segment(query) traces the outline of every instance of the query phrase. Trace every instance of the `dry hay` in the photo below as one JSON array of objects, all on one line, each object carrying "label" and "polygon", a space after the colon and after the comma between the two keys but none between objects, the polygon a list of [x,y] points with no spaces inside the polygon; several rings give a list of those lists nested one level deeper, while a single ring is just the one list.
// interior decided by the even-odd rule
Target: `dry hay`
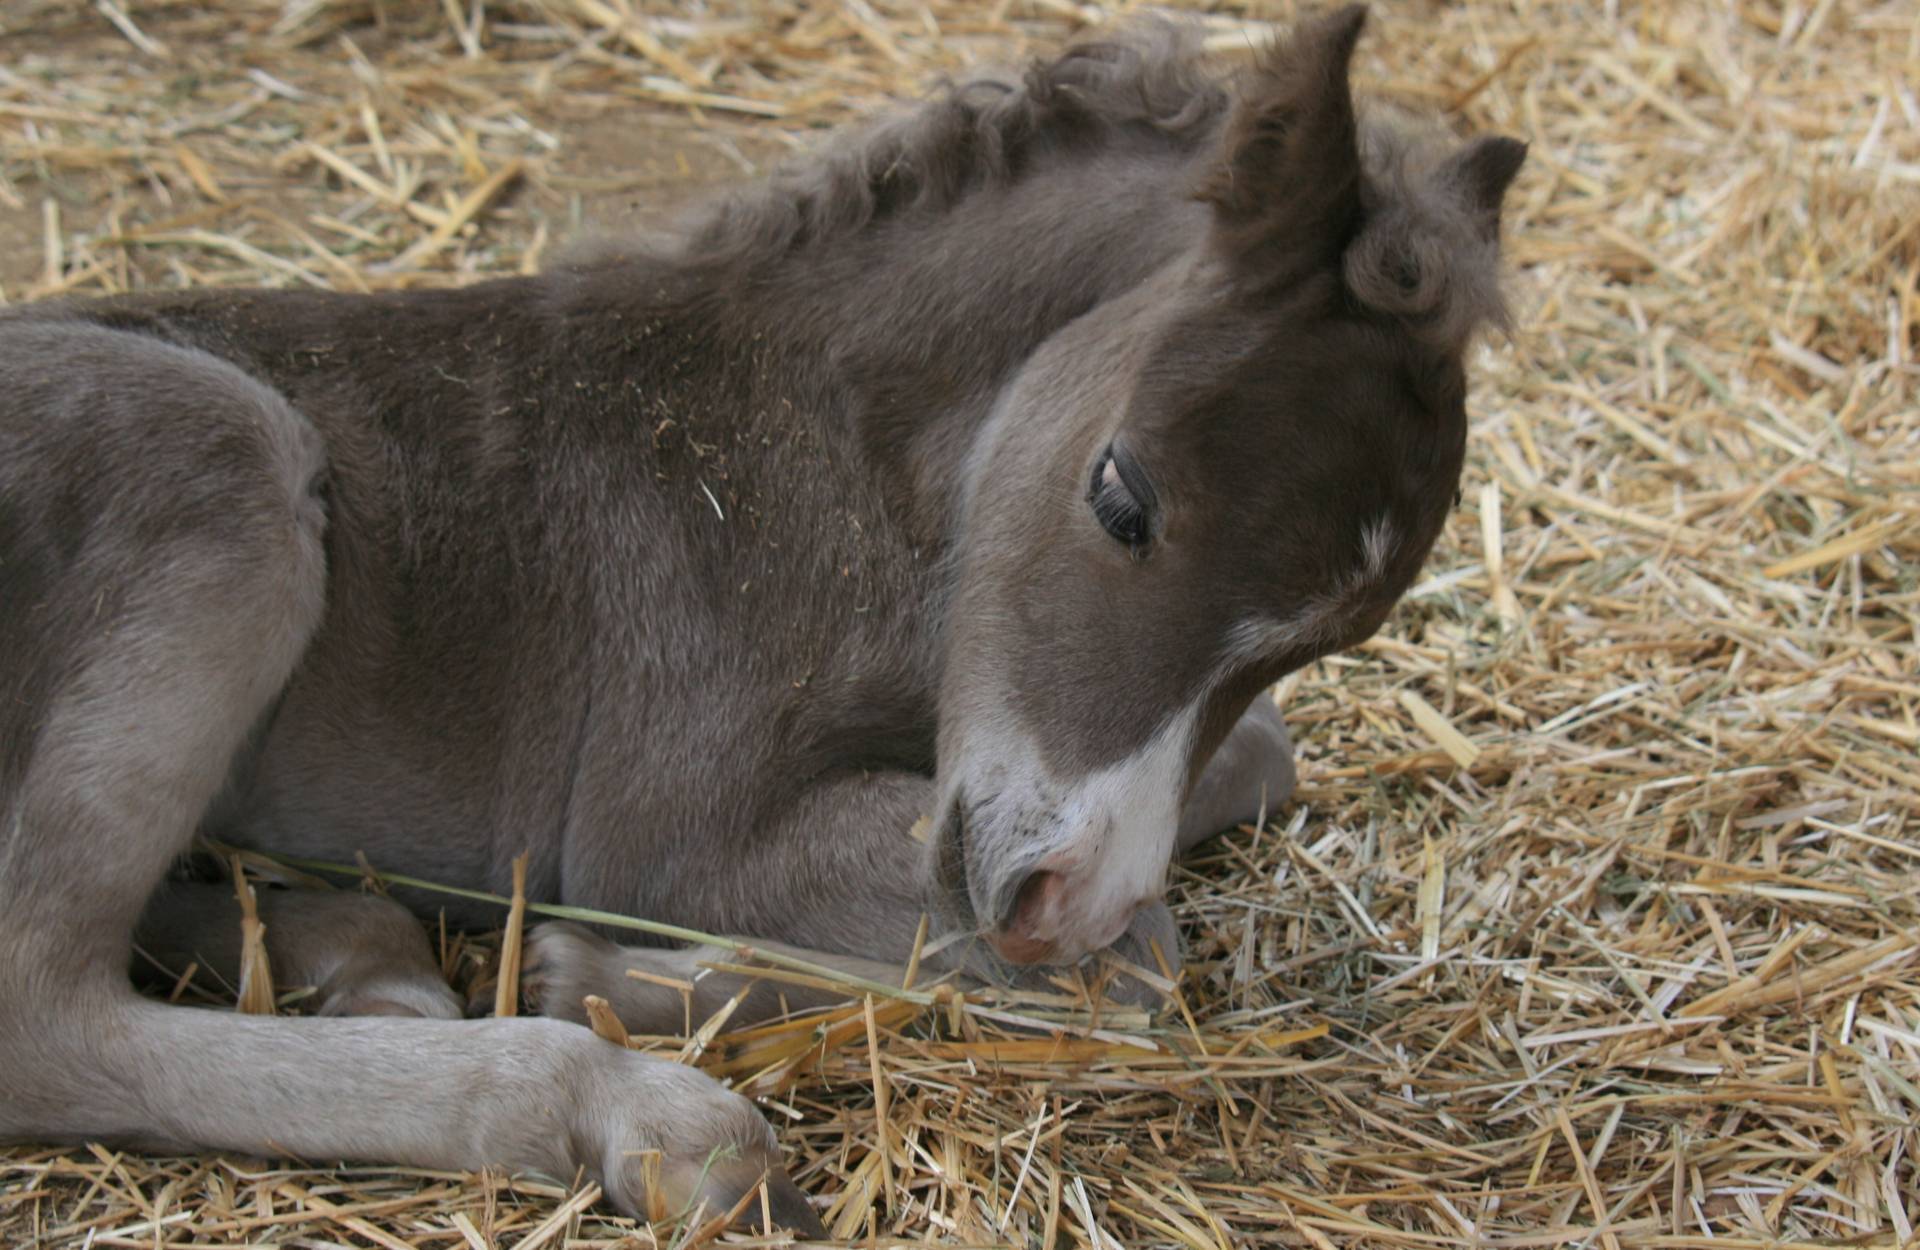
[{"label": "dry hay", "polygon": [[[1914,661],[1919,549],[1920,15],[1910,2],[1567,3],[1388,6],[1360,58],[1373,90],[1534,141],[1510,214],[1522,329],[1480,361],[1465,499],[1422,584],[1375,642],[1289,680],[1285,699],[1303,751],[1303,793],[1265,829],[1228,835],[1179,871],[1176,897],[1193,946],[1175,1010],[1162,1020],[1086,1012],[1079,986],[1013,1005],[882,994],[814,1022],[658,1042],[759,1095],[836,1235],[1043,1245],[1600,1246],[1914,1245],[1920,1105],[1920,666]],[[712,4],[683,13],[616,0],[5,1],[0,23],[0,285],[9,299],[196,283],[383,287],[526,269],[579,219],[761,164],[801,132],[970,61],[1015,57],[1114,12],[1065,0]],[[595,1191],[519,1180],[86,1150],[0,1153],[0,1240],[12,1245],[429,1247],[700,1243],[712,1227],[628,1225],[590,1206]],[[1229,56],[1294,8],[1228,5],[1206,18]]]}]

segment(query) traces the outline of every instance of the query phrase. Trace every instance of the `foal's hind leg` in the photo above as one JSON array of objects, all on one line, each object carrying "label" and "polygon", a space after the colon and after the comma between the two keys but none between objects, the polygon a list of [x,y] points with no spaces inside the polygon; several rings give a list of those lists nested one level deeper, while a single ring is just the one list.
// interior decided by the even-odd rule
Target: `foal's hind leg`
[{"label": "foal's hind leg", "polygon": [[0,1140],[97,1141],[471,1169],[493,1164],[567,1178],[583,1168],[628,1212],[646,1209],[646,1152],[657,1152],[662,1200],[725,1205],[767,1176],[778,1216],[809,1230],[819,1225],[779,1168],[772,1134],[751,1105],[696,1072],[612,1046],[557,1021],[264,1018],[170,1006],[137,996],[125,974],[135,918],[211,801],[238,746],[289,675],[322,612],[322,510],[311,486],[321,462],[311,428],[280,399],[209,356],[86,325],[0,319],[0,914],[8,919],[0,965]]},{"label": "foal's hind leg", "polygon": [[[460,1002],[442,975],[421,923],[408,909],[389,899],[346,891],[265,889],[256,891],[269,962],[277,988],[313,987],[314,995],[300,1004],[305,1014],[419,1016],[458,1020],[463,1014]],[[154,894],[136,931],[136,979],[142,979],[143,963],[153,972],[176,977],[195,964],[225,986],[238,984],[241,960],[241,913],[232,885],[169,882]]]}]

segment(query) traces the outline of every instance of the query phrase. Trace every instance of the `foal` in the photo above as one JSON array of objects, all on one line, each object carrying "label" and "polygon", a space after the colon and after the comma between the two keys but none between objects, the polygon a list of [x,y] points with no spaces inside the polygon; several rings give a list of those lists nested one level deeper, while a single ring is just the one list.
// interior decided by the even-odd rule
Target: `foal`
[{"label": "foal", "polygon": [[[382,296],[194,292],[14,310],[0,318],[0,914],[0,1137],[590,1173],[624,1211],[646,1210],[641,1154],[662,1152],[657,1202],[726,1204],[766,1177],[782,1219],[818,1228],[754,1108],[695,1071],[616,1048],[559,1019],[462,1019],[411,915],[383,899],[286,891],[262,899],[274,965],[317,989],[318,1018],[256,1018],[168,1006],[133,991],[129,949],[232,967],[237,925],[225,890],[164,882],[195,834],[499,891],[517,852],[531,848],[530,894],[866,961],[899,961],[931,912],[947,969],[992,977],[1117,946],[1136,962],[1177,951],[1160,889],[1176,849],[1283,796],[1291,762],[1265,689],[1289,670],[1369,636],[1420,567],[1454,495],[1465,443],[1463,345],[1498,306],[1498,206],[1525,148],[1495,137],[1442,153],[1357,121],[1346,76],[1361,12],[1313,21],[1229,92],[1167,31],[1079,46],[1014,83],[982,78],[831,148],[809,168],[708,208],[673,239],[607,249],[540,277]],[[548,1015],[578,1016],[583,991],[605,993],[635,1029],[670,1028],[681,1008],[620,973],[691,960],[551,926],[532,935],[527,983]]]}]

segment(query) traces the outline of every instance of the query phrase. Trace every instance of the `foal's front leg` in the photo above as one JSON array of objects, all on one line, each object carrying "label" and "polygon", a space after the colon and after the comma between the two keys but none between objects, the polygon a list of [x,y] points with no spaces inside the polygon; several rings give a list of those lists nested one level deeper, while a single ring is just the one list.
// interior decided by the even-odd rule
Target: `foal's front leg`
[{"label": "foal's front leg", "polygon": [[[739,879],[725,895],[749,901],[738,919],[694,924],[740,940],[742,945],[789,954],[865,979],[900,984],[926,902],[919,869],[923,849],[910,832],[931,801],[932,781],[907,774],[853,775],[799,795],[755,850],[752,866],[731,865]],[[701,965],[728,957],[713,948],[668,949],[624,946],[577,925],[548,922],[529,933],[522,966],[522,991],[542,1014],[585,1022],[585,996],[602,996],[631,1032],[673,1033],[704,1020],[747,985],[739,977],[707,971]],[[845,992],[765,979],[753,984],[730,1020],[742,1025],[796,1010],[846,1001]]]},{"label": "foal's front leg", "polygon": [[1239,825],[1257,823],[1289,801],[1297,782],[1292,744],[1279,709],[1272,697],[1258,696],[1215,751],[1186,802],[1178,831],[1176,854],[1182,854],[1214,836]]},{"label": "foal's front leg", "polygon": [[[735,952],[706,946],[670,949],[625,947],[583,926],[565,921],[540,925],[527,936],[521,979],[522,992],[545,1015],[586,1023],[585,999],[590,995],[605,998],[623,1023],[634,1032],[677,1035],[698,1027],[737,996],[743,996],[728,1021],[742,1025],[847,1001],[846,990],[774,978],[750,979],[709,970],[708,964],[735,961]],[[757,952],[794,957],[851,976],[894,986],[902,985],[906,952],[898,962],[823,952],[766,939],[743,939],[741,945]]]},{"label": "foal's front leg", "polygon": [[[768,916],[742,944],[794,955],[870,980],[899,985],[926,901],[917,884],[921,849],[903,833],[932,802],[932,783],[924,778],[901,776],[850,782],[806,797],[789,820],[786,837],[768,847],[776,861],[755,870],[787,887],[783,897],[815,899],[811,909]],[[522,987],[543,1014],[585,1022],[584,997],[604,997],[629,1030],[665,1034],[700,1023],[745,987],[747,995],[729,1018],[736,1026],[846,1000],[843,992],[768,979],[746,987],[740,977],[704,970],[725,953],[703,948],[672,950],[623,946],[574,924],[546,924],[529,934]],[[1183,813],[1175,845],[1180,853],[1233,826],[1256,821],[1288,801],[1296,784],[1291,743],[1275,703],[1258,697],[1208,762]],[[1179,931],[1164,901],[1142,908],[1112,951],[1121,959],[1152,974],[1181,961]],[[992,980],[1045,978],[1049,969],[1012,969],[998,962],[982,941],[962,937],[944,946],[925,963],[928,978],[950,972]],[[1124,1000],[1157,1001],[1157,991],[1123,976],[1108,984],[1111,995]],[[832,831],[833,845],[821,846],[821,831]]]}]

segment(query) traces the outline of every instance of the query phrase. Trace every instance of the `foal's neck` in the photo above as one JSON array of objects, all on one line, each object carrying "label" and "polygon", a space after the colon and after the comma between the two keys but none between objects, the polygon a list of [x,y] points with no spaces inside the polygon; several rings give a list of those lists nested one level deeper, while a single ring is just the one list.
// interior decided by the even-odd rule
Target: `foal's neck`
[{"label": "foal's neck", "polygon": [[886,500],[892,519],[918,547],[944,548],[957,527],[963,464],[995,400],[1035,349],[1068,323],[1137,285],[1190,247],[1205,213],[1188,195],[1184,162],[1172,153],[1146,157],[1137,152],[1089,160],[974,193],[939,215],[903,214],[842,238],[815,241],[784,256],[754,289],[753,319],[826,366],[821,419],[848,441]]}]

